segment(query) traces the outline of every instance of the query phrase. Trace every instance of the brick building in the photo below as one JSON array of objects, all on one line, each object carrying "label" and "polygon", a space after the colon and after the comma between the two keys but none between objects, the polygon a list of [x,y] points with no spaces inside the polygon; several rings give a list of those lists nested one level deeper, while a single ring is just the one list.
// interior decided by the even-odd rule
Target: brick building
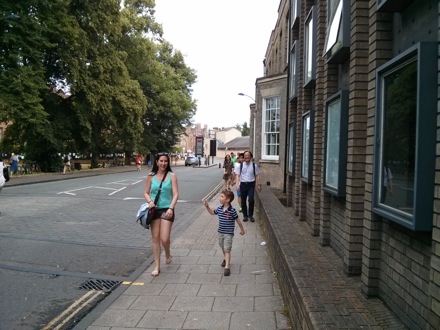
[{"label": "brick building", "polygon": [[265,75],[256,79],[255,103],[251,112],[251,148],[262,172],[262,181],[284,191],[298,221],[305,221],[310,228],[310,235],[318,236],[321,246],[329,246],[340,256],[346,276],[358,276],[360,283],[359,289],[367,297],[378,297],[411,329],[440,329],[440,184],[439,101],[440,97],[439,52],[439,2],[431,0],[326,0],[281,0],[278,9],[279,17],[269,40],[265,61]]}]

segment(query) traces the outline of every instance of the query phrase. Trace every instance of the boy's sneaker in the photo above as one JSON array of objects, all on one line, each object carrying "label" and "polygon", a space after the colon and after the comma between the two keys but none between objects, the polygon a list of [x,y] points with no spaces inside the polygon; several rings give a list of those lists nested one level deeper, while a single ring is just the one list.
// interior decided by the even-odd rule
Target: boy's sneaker
[{"label": "boy's sneaker", "polygon": [[221,262],[221,267],[225,267],[226,263],[226,262],[224,259],[222,263]]},{"label": "boy's sneaker", "polygon": [[246,218],[245,216],[243,219],[243,222],[247,222],[248,220],[247,216]]},{"label": "boy's sneaker", "polygon": [[229,268],[225,268],[224,272],[224,276],[230,276],[230,269]]},{"label": "boy's sneaker", "polygon": [[250,217],[250,222],[255,222],[255,220],[253,216]]}]

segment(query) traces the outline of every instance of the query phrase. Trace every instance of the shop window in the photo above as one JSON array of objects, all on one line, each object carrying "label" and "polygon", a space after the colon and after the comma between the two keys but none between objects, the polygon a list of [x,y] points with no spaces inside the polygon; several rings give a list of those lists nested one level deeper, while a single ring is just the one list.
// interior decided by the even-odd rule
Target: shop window
[{"label": "shop window", "polygon": [[312,183],[312,178],[313,156],[313,136],[314,128],[313,130],[314,112],[310,111],[303,115],[302,120],[302,148],[301,171],[301,180],[307,183]]},{"label": "shop window", "polygon": [[326,106],[326,113],[325,124],[326,122],[325,137],[324,182],[324,190],[338,197],[345,197],[346,189],[346,173],[347,151],[348,111],[348,91],[342,91],[328,99]]},{"label": "shop window", "polygon": [[436,148],[437,84],[432,83],[437,80],[437,70],[432,70],[437,64],[437,47],[435,43],[419,43],[379,68],[376,79],[377,84],[376,125],[375,130],[376,136],[373,191],[374,212],[405,227],[418,231],[428,231],[432,229],[435,159]]},{"label": "shop window", "polygon": [[289,95],[290,101],[298,96],[298,74],[297,47],[297,43],[295,42],[292,47],[291,51],[290,52],[290,62],[289,66],[290,66],[289,88]]},{"label": "shop window", "polygon": [[304,88],[314,87],[316,74],[316,6],[312,6],[310,11],[305,22],[305,37],[304,60]]},{"label": "shop window", "polygon": [[280,96],[275,96],[277,97],[265,98],[263,105],[264,105],[263,112],[263,139],[262,158],[268,160],[279,160],[279,142],[280,114]]},{"label": "shop window", "polygon": [[291,122],[289,125],[288,138],[288,155],[287,160],[288,158],[287,170],[289,174],[293,176],[294,174],[295,166],[295,122]]},{"label": "shop window", "polygon": [[328,0],[328,14],[326,42],[325,41],[324,52],[328,63],[341,63],[348,59],[349,55],[350,39],[350,0]]}]

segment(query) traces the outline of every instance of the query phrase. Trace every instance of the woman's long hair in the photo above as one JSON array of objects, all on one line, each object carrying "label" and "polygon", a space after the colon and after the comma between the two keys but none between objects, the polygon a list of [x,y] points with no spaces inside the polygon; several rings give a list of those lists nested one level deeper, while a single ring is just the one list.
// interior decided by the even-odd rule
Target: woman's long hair
[{"label": "woman's long hair", "polygon": [[160,157],[164,156],[167,158],[168,162],[166,170],[166,172],[172,172],[172,170],[170,164],[171,163],[169,155],[165,153],[160,153],[156,154],[154,163],[151,172],[154,174],[156,174],[159,168],[157,164],[157,163],[160,158]]}]

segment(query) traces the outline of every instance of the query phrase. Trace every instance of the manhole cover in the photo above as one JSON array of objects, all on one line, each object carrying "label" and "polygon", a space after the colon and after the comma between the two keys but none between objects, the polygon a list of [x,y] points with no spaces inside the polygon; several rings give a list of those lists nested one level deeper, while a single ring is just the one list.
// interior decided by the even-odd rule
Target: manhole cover
[{"label": "manhole cover", "polygon": [[121,282],[121,281],[104,280],[94,279],[89,279],[89,280],[83,283],[79,288],[79,289],[90,290],[94,290],[107,292],[111,291],[118,286]]}]

